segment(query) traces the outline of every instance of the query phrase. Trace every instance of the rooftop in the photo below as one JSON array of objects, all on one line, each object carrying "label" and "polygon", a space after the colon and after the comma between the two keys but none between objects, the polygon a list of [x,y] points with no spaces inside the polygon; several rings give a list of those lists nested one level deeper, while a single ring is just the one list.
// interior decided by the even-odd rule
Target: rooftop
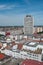
[{"label": "rooftop", "polygon": [[29,43],[25,43],[25,45],[33,47],[35,47],[39,44],[38,43],[32,42],[27,42]]},{"label": "rooftop", "polygon": [[40,54],[42,53],[42,49],[37,48],[39,49],[35,50],[36,51],[26,50],[22,49],[28,53]]},{"label": "rooftop", "polygon": [[32,42],[25,42],[27,43],[23,44],[31,47],[35,47],[39,45],[42,45],[43,47],[43,42],[40,42],[40,43],[37,41],[38,42],[34,41]]},{"label": "rooftop", "polygon": [[5,57],[5,55],[1,53],[0,54],[0,60],[4,59]]},{"label": "rooftop", "polygon": [[27,59],[25,60],[20,64],[23,65],[43,65],[43,62],[36,61],[34,60]]},{"label": "rooftop", "polygon": [[26,15],[26,17],[31,17],[31,15]]},{"label": "rooftop", "polygon": [[32,42],[30,43],[28,44],[30,45],[35,45],[37,43]]}]

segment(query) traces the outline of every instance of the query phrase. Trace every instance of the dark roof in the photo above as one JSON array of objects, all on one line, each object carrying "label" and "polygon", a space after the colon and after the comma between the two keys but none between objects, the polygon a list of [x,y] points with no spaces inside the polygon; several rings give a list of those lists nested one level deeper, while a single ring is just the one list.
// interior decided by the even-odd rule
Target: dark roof
[{"label": "dark roof", "polygon": [[34,27],[43,27],[43,25],[34,25]]},{"label": "dark roof", "polygon": [[14,28],[12,27],[16,28],[18,27],[22,28],[24,26],[0,26],[0,28]]},{"label": "dark roof", "polygon": [[26,17],[31,17],[31,15],[26,15]]}]

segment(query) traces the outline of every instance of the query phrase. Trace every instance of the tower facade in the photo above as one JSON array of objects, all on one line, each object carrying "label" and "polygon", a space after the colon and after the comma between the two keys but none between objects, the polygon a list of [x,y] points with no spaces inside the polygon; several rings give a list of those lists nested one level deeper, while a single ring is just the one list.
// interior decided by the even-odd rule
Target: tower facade
[{"label": "tower facade", "polygon": [[24,34],[33,34],[33,26],[34,28],[33,21],[33,17],[30,15],[26,15],[26,17],[24,19]]}]

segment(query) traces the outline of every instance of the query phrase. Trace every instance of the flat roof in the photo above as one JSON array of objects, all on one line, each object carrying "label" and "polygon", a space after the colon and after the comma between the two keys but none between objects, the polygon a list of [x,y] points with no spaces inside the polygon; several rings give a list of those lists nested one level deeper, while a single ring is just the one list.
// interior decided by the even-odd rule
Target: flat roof
[{"label": "flat roof", "polygon": [[23,44],[31,47],[35,47],[39,45],[43,45],[43,43],[36,42],[32,43],[34,42],[26,42],[28,43]]},{"label": "flat roof", "polygon": [[25,43],[25,45],[33,47],[35,47],[39,44],[37,43],[33,43],[32,45],[32,42],[29,42]]},{"label": "flat roof", "polygon": [[35,45],[37,43],[32,42],[30,43],[28,44],[30,45]]}]

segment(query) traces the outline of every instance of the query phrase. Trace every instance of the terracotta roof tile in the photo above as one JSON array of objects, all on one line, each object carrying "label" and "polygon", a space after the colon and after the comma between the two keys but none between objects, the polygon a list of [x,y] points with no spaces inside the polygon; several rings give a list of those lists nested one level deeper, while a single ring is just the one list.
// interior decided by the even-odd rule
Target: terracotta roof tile
[{"label": "terracotta roof tile", "polygon": [[6,36],[10,35],[10,32],[6,32]]},{"label": "terracotta roof tile", "polygon": [[24,60],[21,64],[22,65],[43,65],[43,62],[36,61],[34,60],[29,60],[28,59]]},{"label": "terracotta roof tile", "polygon": [[18,49],[21,50],[23,46],[24,45],[20,43],[19,45],[18,43]]},{"label": "terracotta roof tile", "polygon": [[4,48],[8,49],[11,49],[11,46],[7,46]]},{"label": "terracotta roof tile", "polygon": [[5,55],[1,53],[0,54],[0,60],[4,59],[5,57]]}]

